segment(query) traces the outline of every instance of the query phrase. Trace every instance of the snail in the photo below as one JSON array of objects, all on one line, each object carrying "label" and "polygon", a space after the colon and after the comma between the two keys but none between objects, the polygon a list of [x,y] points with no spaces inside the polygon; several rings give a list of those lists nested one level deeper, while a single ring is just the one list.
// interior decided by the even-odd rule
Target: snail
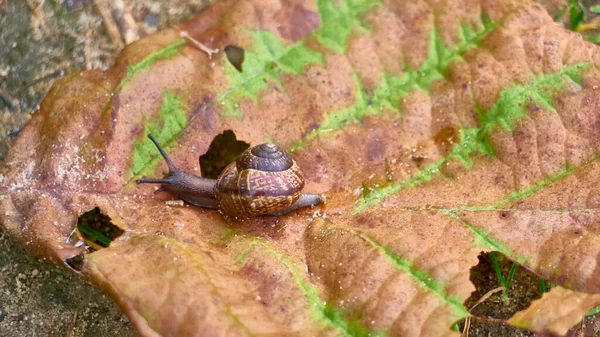
[{"label": "snail", "polygon": [[266,143],[248,149],[239,156],[236,161],[228,165],[216,180],[198,176],[178,170],[152,135],[148,135],[168,165],[169,171],[162,179],[142,179],[136,180],[136,184],[150,183],[162,185],[157,191],[169,191],[187,203],[204,208],[218,209],[224,214],[237,217],[244,217],[266,215],[281,215],[303,207],[315,206],[325,202],[325,196],[316,194],[301,194],[304,184],[304,178],[298,165],[291,159],[287,153],[274,144]]}]

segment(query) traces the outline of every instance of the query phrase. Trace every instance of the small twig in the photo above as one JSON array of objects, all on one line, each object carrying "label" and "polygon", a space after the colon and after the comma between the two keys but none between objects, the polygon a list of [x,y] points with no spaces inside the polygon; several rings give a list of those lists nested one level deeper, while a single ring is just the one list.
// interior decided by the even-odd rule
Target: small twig
[{"label": "small twig", "polygon": [[213,49],[212,49],[190,36],[189,35],[186,31],[181,31],[177,26],[173,26],[176,27],[174,28],[180,31],[180,36],[187,40],[191,42],[199,49],[208,54],[209,58],[210,59],[211,59],[213,54],[215,54],[219,52],[219,48]]},{"label": "small twig", "polygon": [[106,28],[109,35],[113,44],[119,49],[123,48],[124,44],[118,26],[115,21],[111,13],[110,7],[107,3],[107,0],[93,0],[101,15]]},{"label": "small twig", "polygon": [[469,317],[466,317],[465,322],[461,336],[464,337],[468,337],[470,327],[471,323],[471,316],[467,316]]},{"label": "small twig", "polygon": [[74,39],[78,44],[83,42],[83,50],[86,70],[92,70],[91,57],[91,46],[93,35],[93,31],[88,23],[85,27],[85,36],[82,36],[74,32],[66,30],[60,30],[61,33],[70,37]]},{"label": "small twig", "polygon": [[[482,296],[480,298],[474,305],[470,307],[468,311],[471,312],[475,307],[484,302],[488,299],[495,293],[502,291],[505,288],[501,286],[493,289],[489,291],[485,294]],[[469,316],[465,318],[465,322],[461,336],[464,337],[468,337],[469,329],[470,329],[471,321],[472,318],[477,318],[474,316]]]},{"label": "small twig", "polygon": [[129,44],[139,39],[138,27],[137,23],[133,17],[130,6],[126,6],[122,0],[113,0],[113,13],[118,24],[120,29],[121,35],[124,39],[126,44]]},{"label": "small twig", "polygon": [[478,321],[486,323],[491,323],[505,326],[509,326],[508,322],[506,320],[502,319],[493,318],[487,317],[474,316],[470,316],[471,320],[476,321]]},{"label": "small twig", "polygon": [[73,319],[69,327],[69,330],[67,334],[67,337],[73,337],[75,334],[75,327],[78,314],[77,310],[74,314]]},{"label": "small twig", "polygon": [[37,5],[31,0],[26,0],[27,5],[31,9],[32,13],[31,25],[35,32],[40,29],[48,36],[49,34],[48,28],[46,27],[43,15],[40,9],[44,4],[45,0],[41,0],[39,5]]},{"label": "small twig", "polygon": [[20,88],[16,91],[16,94],[20,94],[21,92],[38,83],[47,79],[59,76],[63,74],[64,68],[63,69],[62,67],[58,69],[48,74],[47,74],[35,79],[31,82],[24,86]]},{"label": "small twig", "polygon": [[60,33],[64,34],[74,39],[78,42],[80,41],[78,40],[83,40],[85,39],[81,36],[71,31],[65,30],[60,30]]},{"label": "small twig", "polygon": [[92,69],[91,58],[91,45],[93,34],[93,32],[89,25],[86,25],[85,37],[84,42],[84,56],[86,68],[86,70],[90,70]]},{"label": "small twig", "polygon": [[470,313],[474,308],[488,299],[495,293],[502,291],[505,288],[502,286],[500,286],[489,291],[480,298],[469,310]]}]

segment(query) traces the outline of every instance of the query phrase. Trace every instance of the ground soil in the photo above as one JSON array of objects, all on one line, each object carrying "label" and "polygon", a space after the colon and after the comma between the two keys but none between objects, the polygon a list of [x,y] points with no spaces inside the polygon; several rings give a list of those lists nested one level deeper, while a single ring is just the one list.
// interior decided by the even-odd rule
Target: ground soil
[{"label": "ground soil", "polygon": [[[11,143],[37,108],[54,80],[66,74],[87,69],[108,69],[120,47],[107,33],[106,24],[95,5],[99,3],[125,4],[124,9],[112,11],[121,32],[127,32],[123,14],[129,14],[139,27],[138,34],[142,36],[184,20],[202,9],[209,0],[45,0],[39,8],[40,0],[0,0],[0,96],[0,163]],[[42,263],[31,257],[3,231],[0,225],[0,336],[9,337],[48,336],[126,337],[137,335],[129,322],[118,310],[112,301],[77,275],[62,269]],[[528,306],[531,300],[540,297],[538,277],[519,267],[510,288],[508,301],[504,302],[498,292],[472,310],[474,314],[484,317],[503,319]],[[465,303],[468,309],[487,292],[499,286],[496,275],[490,263],[489,255],[481,255],[479,266],[473,267],[471,279],[478,289]],[[532,333],[499,324],[494,321],[477,320],[472,322],[468,332],[468,336],[533,336]],[[590,316],[570,332],[570,336],[597,336],[598,321],[596,316]],[[557,13],[568,0],[540,0],[553,14]],[[501,269],[506,276],[512,262],[501,258]],[[598,0],[582,1],[588,8]]]},{"label": "ground soil", "polygon": [[[113,9],[112,13],[119,30],[126,32],[123,16],[128,12],[139,27],[138,34],[142,36],[185,20],[205,7],[209,0],[0,0],[0,163],[7,152],[11,142],[38,108],[41,101],[55,80],[69,73],[92,69],[109,69],[120,48],[107,34],[106,25],[96,5],[103,3],[115,5],[124,4],[125,8],[120,10]],[[136,336],[136,332],[112,301],[99,290],[70,271],[45,264],[28,255],[22,248],[9,237],[0,225],[0,337],[62,336],[73,337],[123,337]]]},{"label": "ground soil", "polygon": [[[485,317],[499,319],[508,319],[516,312],[526,308],[532,300],[542,297],[538,289],[540,278],[522,268],[518,267],[516,271],[508,293],[508,301],[503,301],[501,292],[496,293],[470,311],[473,314],[480,317]],[[488,292],[500,286],[489,254],[481,254],[479,257],[479,264],[475,267],[471,269],[471,280],[476,287],[476,291],[471,296],[465,303],[466,308],[471,308]],[[491,323],[484,321],[473,321],[469,329],[469,336],[486,336],[490,334],[494,336],[531,336],[531,333],[508,326]],[[499,259],[499,266],[503,275],[508,275],[512,262],[501,256]]]},{"label": "ground soil", "polygon": [[121,314],[111,300],[103,295],[99,289],[83,281],[78,275],[63,269],[40,262],[30,256],[17,244],[7,236],[0,226],[0,250],[3,254],[0,263],[0,336],[6,337],[51,336],[112,336],[127,337],[136,335],[127,318]]},{"label": "ground soil", "polygon": [[[525,309],[529,306],[530,302],[542,296],[542,289],[548,292],[553,285],[546,281],[545,286],[540,286],[541,278],[518,265],[508,292],[508,300],[502,299],[502,292],[497,292],[478,305],[471,309],[488,292],[500,286],[498,279],[489,254],[482,253],[479,257],[479,264],[471,269],[470,279],[476,287],[476,291],[472,293],[471,297],[465,301],[465,305],[473,315],[484,318],[472,321],[468,330],[468,336],[529,337],[553,336],[552,334],[534,333],[515,328],[504,324],[499,324],[496,319],[506,320],[518,311]],[[600,314],[589,316],[569,331],[567,337],[586,337],[599,336],[600,322]],[[499,254],[498,263],[501,273],[506,276],[514,262]],[[461,324],[461,332],[464,327],[464,320]]]}]

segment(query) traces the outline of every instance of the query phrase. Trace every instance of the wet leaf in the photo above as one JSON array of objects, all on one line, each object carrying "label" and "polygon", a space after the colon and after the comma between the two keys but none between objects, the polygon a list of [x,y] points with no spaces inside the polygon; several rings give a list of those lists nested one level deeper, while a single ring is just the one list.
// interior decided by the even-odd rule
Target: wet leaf
[{"label": "wet leaf", "polygon": [[[0,171],[0,222],[35,254],[61,264],[84,250],[68,240],[79,216],[95,208],[125,232],[106,247],[84,257],[83,273],[115,298],[143,336],[257,335],[332,336],[457,336],[450,326],[469,314],[462,304],[473,290],[468,273],[481,251],[497,250],[550,282],[580,293],[586,308],[600,304],[599,184],[599,47],[585,42],[580,35],[558,27],[540,6],[526,1],[409,2],[335,1],[327,0],[266,2],[240,0],[220,2],[188,22],[138,41],[123,50],[112,69],[74,74],[57,82],[13,146]],[[146,135],[151,132],[180,169],[199,174],[198,158],[207,152],[214,137],[228,130],[252,146],[269,140],[289,149],[306,176],[306,191],[325,194],[329,203],[314,209],[303,209],[285,216],[235,220],[214,211],[172,203],[168,193],[154,194],[154,186],[134,185],[141,176],[162,176],[167,167]],[[244,49],[243,72],[238,71],[223,53],[206,53],[232,45]],[[581,306],[571,313],[565,326],[586,310]],[[527,326],[539,330],[551,329],[548,323]],[[182,38],[182,31],[206,48]]]}]

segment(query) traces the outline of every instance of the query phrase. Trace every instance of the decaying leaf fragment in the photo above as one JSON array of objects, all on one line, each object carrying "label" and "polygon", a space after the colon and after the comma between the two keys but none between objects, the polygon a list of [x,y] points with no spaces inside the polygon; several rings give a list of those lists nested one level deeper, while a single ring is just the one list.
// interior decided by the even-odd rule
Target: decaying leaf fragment
[{"label": "decaying leaf fragment", "polygon": [[531,306],[526,309],[515,314],[509,321],[511,325],[532,330],[542,331],[544,330],[553,332],[559,335],[565,335],[570,327],[574,326],[586,312],[596,307],[600,298],[600,294],[591,295],[572,291],[561,287],[557,287],[544,294],[541,299],[532,302]]},{"label": "decaying leaf fragment", "polygon": [[[27,127],[22,131],[0,169],[0,222],[33,253],[60,263],[84,250],[66,241],[81,214],[96,208],[125,232],[107,247],[84,257],[84,274],[114,297],[143,336],[263,336],[458,336],[450,327],[468,313],[463,303],[473,290],[468,274],[481,251],[496,250],[557,285],[577,292],[582,301],[559,329],[533,315],[529,328],[562,330],[590,307],[600,303],[599,168],[600,55],[598,47],[584,42],[581,36],[558,27],[540,6],[528,1],[495,0],[434,2],[426,1],[231,0],[217,2],[209,9],[176,29],[162,31],[125,47],[111,70],[76,73],[56,83]],[[252,146],[270,140],[289,150],[306,175],[306,190],[327,195],[328,205],[283,216],[235,220],[213,211],[167,202],[169,194],[154,194],[153,186],[135,186],[135,178],[159,175],[167,170],[146,135],[151,132],[180,169],[199,174],[198,158],[207,152],[213,138],[227,130]],[[209,55],[188,42],[192,38],[214,51],[233,44],[244,50],[243,68],[237,70],[223,53]]]}]

